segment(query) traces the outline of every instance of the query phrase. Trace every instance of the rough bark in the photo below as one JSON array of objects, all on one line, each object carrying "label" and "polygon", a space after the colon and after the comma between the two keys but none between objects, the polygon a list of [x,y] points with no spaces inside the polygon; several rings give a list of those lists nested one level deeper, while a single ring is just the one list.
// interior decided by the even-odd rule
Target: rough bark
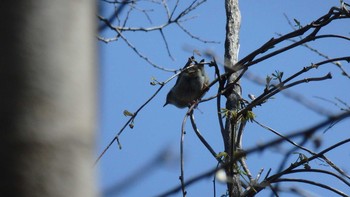
[{"label": "rough bark", "polygon": [[95,92],[96,81],[95,58],[96,54],[94,37],[95,31],[95,1],[63,0],[59,1],[41,0],[26,0],[24,1],[3,1],[0,7],[2,29],[0,33],[1,44],[0,49],[0,87],[1,91],[0,102],[0,158],[0,196],[6,196],[65,197],[69,196],[80,197],[89,197],[96,196],[93,168],[93,153],[95,122]]},{"label": "rough bark", "polygon": [[[239,42],[239,34],[241,17],[238,4],[238,0],[225,0],[226,16],[227,16],[226,27],[225,50],[225,68],[227,72],[233,69],[235,64],[238,60]],[[225,152],[227,152],[229,156],[229,163],[234,156],[234,152],[239,148],[240,140],[237,136],[239,122],[236,122],[233,117],[229,117],[226,119],[224,136]],[[238,81],[233,87],[232,84],[237,78],[238,74],[239,73],[235,72],[228,78],[226,86],[232,86],[232,88],[228,91],[226,95],[227,99],[226,104],[226,109],[233,111],[237,111],[239,108],[239,102],[241,94],[241,90]],[[228,177],[232,177],[232,183],[228,183],[228,189],[230,196],[240,196],[242,190],[240,180],[240,176],[236,169],[237,164],[234,164],[227,167],[226,170]]]}]

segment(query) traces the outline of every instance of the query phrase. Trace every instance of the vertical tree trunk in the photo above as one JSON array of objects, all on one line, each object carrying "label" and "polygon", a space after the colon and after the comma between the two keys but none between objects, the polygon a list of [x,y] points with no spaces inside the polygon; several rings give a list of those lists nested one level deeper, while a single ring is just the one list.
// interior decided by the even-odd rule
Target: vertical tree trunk
[{"label": "vertical tree trunk", "polygon": [[[232,70],[234,66],[237,61],[239,46],[239,38],[240,22],[241,18],[238,4],[238,0],[225,0],[225,6],[227,18],[226,25],[225,52],[225,66],[226,72]],[[225,151],[230,156],[228,161],[232,161],[235,152],[239,146],[238,137],[237,139],[238,127],[239,123],[234,121],[232,117],[227,117],[225,125],[225,133],[224,137],[225,147]],[[240,196],[242,190],[240,180],[240,176],[236,169],[237,164],[229,165],[225,170],[228,177],[232,177],[233,182],[228,184],[228,189],[230,197],[235,197]],[[234,87],[226,94],[227,99],[226,104],[226,109],[233,111],[237,111],[239,108],[239,101],[241,94],[241,90],[238,83],[232,86]],[[238,73],[234,73],[228,78],[226,86],[230,85],[237,79]]]},{"label": "vertical tree trunk", "polygon": [[71,197],[89,197],[96,196],[93,171],[93,153],[95,121],[95,88],[96,77],[95,58],[96,54],[94,37],[95,31],[95,1],[62,0],[58,1],[42,0],[26,0],[24,1],[3,1],[0,7],[1,18],[0,45],[0,91],[0,134],[0,196]]}]

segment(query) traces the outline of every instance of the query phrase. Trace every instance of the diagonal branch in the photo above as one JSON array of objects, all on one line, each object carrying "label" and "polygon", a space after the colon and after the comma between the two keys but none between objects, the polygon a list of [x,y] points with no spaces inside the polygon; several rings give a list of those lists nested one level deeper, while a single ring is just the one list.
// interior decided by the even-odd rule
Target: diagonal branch
[{"label": "diagonal branch", "polygon": [[[160,83],[159,81],[158,83],[160,86],[150,98],[144,103],[133,113],[129,119],[119,131],[115,136],[103,150],[99,155],[95,161],[94,163],[94,167],[96,165],[108,150],[115,141],[119,142],[118,143],[119,148],[121,149],[121,145],[119,141],[119,137],[125,129],[137,116],[140,111],[154,98],[167,83],[179,75],[181,72],[177,72],[179,73],[175,74],[165,81]],[[184,71],[191,68],[190,66],[185,69],[182,70],[182,72]]]},{"label": "diagonal branch", "polygon": [[221,162],[221,159],[217,157],[217,155],[215,151],[214,150],[205,139],[201,134],[199,130],[196,125],[193,113],[191,113],[190,116],[190,118],[193,129],[195,132],[197,136],[203,144],[208,150],[211,153],[214,158],[220,162]]},{"label": "diagonal branch", "polygon": [[331,191],[341,196],[346,197],[350,197],[344,193],[343,192],[336,189],[332,187],[318,182],[302,179],[283,178],[279,178],[281,179],[277,179],[272,182],[297,182],[306,183],[308,184],[317,186]]}]

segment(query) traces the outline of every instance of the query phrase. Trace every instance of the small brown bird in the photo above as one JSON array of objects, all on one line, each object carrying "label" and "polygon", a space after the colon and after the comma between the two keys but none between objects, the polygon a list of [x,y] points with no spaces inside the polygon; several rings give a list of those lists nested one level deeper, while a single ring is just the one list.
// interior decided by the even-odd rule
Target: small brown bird
[{"label": "small brown bird", "polygon": [[[204,90],[208,87],[209,83],[209,77],[206,75],[204,67],[204,59],[199,63],[195,62],[194,57],[191,57],[186,64],[183,71],[179,74],[175,85],[174,86],[167,95],[166,102],[163,107],[168,104],[172,104],[179,108],[184,108],[190,106],[192,102],[196,100],[201,98],[204,94]],[[187,67],[191,67],[187,69]]]}]

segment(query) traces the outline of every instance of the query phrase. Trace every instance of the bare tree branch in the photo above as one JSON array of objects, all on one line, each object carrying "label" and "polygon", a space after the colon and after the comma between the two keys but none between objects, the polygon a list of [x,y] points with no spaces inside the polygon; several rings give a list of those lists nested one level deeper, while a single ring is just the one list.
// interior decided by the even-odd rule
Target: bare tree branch
[{"label": "bare tree branch", "polygon": [[[224,67],[225,65],[225,73],[221,75],[215,59],[209,63],[204,63],[215,67],[216,78],[209,84],[208,89],[218,84],[218,88],[216,94],[200,101],[194,102],[189,108],[182,122],[180,142],[180,185],[160,195],[165,196],[181,191],[183,196],[187,195],[186,187],[206,177],[211,176],[220,170],[224,169],[229,180],[227,184],[229,197],[240,196],[252,196],[268,186],[276,196],[280,191],[279,182],[301,182],[321,187],[346,197],[343,192],[325,184],[303,179],[284,178],[285,175],[300,172],[310,172],[327,174],[336,178],[349,186],[349,181],[340,176],[350,177],[339,167],[327,158],[325,154],[350,141],[350,139],[343,140],[317,153],[303,146],[313,137],[313,135],[331,122],[338,122],[350,116],[350,110],[344,110],[345,112],[337,115],[333,115],[321,109],[313,109],[314,111],[321,112],[326,116],[327,120],[321,122],[308,129],[293,132],[288,135],[284,135],[277,131],[262,124],[253,118],[247,118],[254,108],[262,105],[269,99],[285,90],[298,85],[313,82],[327,80],[332,78],[331,72],[325,75],[300,79],[301,76],[311,70],[330,63],[337,65],[345,76],[350,77],[338,61],[345,61],[350,62],[350,56],[327,58],[317,50],[311,50],[328,59],[303,68],[286,78],[282,78],[283,72],[275,73],[273,83],[266,82],[264,92],[250,102],[241,97],[240,80],[250,67],[300,46],[308,46],[307,43],[326,38],[334,38],[346,42],[350,41],[350,38],[342,35],[328,34],[320,34],[321,30],[335,20],[348,19],[350,15],[346,4],[339,8],[332,7],[328,13],[305,26],[301,26],[293,31],[277,38],[273,38],[238,62],[237,57],[239,47],[238,40],[238,35],[240,23],[240,15],[238,7],[238,0],[225,0],[227,18],[226,29]],[[147,10],[135,7],[133,0],[130,5],[130,12],[126,13],[122,26],[115,26],[108,20],[99,15],[98,18],[117,35],[113,38],[105,38],[98,36],[99,41],[107,42],[122,39],[136,54],[157,69],[173,72],[177,71],[164,68],[153,63],[147,56],[140,52],[124,34],[128,31],[141,31],[146,32],[159,31],[170,59],[174,59],[167,41],[164,29],[171,24],[175,24],[190,37],[205,43],[215,43],[204,40],[194,35],[183,26],[184,18],[207,0],[193,0],[183,9],[179,11],[181,1],[177,0],[170,9],[165,0],[161,0],[159,5],[165,10],[167,20],[161,24],[148,27],[125,27],[132,9],[136,9],[141,12],[152,22]],[[184,150],[185,126],[188,118],[190,118],[193,129],[199,139],[212,155],[219,162],[219,166],[190,179],[185,179],[184,158]],[[218,157],[215,151],[201,134],[194,119],[193,111],[199,103],[208,101],[216,98],[217,115],[224,144],[224,149],[227,154],[224,159]],[[263,181],[258,182],[261,173],[254,179],[245,161],[245,156],[283,143],[288,142],[291,146],[280,165],[277,173],[270,175],[271,168]],[[276,134],[278,138],[267,143],[243,150],[242,140],[247,120],[251,120],[262,127]],[[96,160],[96,164],[116,140],[121,148],[119,140],[120,135],[128,125],[132,124],[139,112],[154,98],[167,82],[176,77],[179,73],[161,83],[156,80],[155,84],[161,85],[150,98],[134,112],[129,114],[130,118]],[[324,161],[336,171],[335,173],[319,169],[307,169],[308,162],[317,159]],[[300,153],[297,161],[286,167],[286,161],[291,158],[292,154],[299,149],[308,153]],[[221,108],[221,95],[227,97],[226,108]],[[303,165],[305,170],[295,169]],[[214,197],[216,188],[214,179]],[[293,41],[285,46],[286,41]],[[301,142],[294,140],[301,137]],[[226,118],[226,124],[223,123],[223,118]],[[111,0],[105,0],[112,4]],[[120,3],[120,1],[113,2]]]},{"label": "bare tree branch", "polygon": [[[165,47],[171,60],[175,58],[171,55],[167,40],[163,30],[170,25],[175,24],[190,37],[204,43],[219,43],[214,41],[209,41],[202,39],[198,36],[196,36],[186,29],[181,23],[187,20],[180,20],[192,12],[197,8],[206,2],[206,0],[194,0],[175,17],[173,17],[178,6],[180,1],[176,1],[175,5],[170,13],[168,5],[166,1],[162,0],[160,3],[165,10],[167,16],[162,24],[158,25],[152,25],[149,27],[138,27],[126,26],[126,22],[127,22],[132,11],[137,10],[144,14],[148,21],[152,24],[152,20],[148,12],[153,11],[147,9],[137,8],[138,1],[128,1],[126,0],[122,1],[104,1],[107,3],[115,4],[119,4],[114,14],[108,19],[107,19],[100,15],[98,15],[99,20],[104,24],[100,26],[100,31],[104,30],[107,27],[113,31],[118,35],[112,38],[105,38],[102,36],[97,36],[98,40],[107,43],[114,41],[117,41],[120,36],[124,42],[141,58],[145,60],[149,64],[158,69],[166,71],[172,71],[170,70],[158,65],[151,61],[149,57],[141,52],[138,48],[133,45],[131,40],[127,39],[123,32],[129,31],[136,32],[134,31],[145,32],[160,31],[162,39],[165,44]],[[126,5],[130,7],[128,11],[125,16],[123,25],[119,26],[114,26],[113,23],[115,19],[119,19],[120,12],[125,8]],[[153,0],[148,2],[155,3]]]},{"label": "bare tree branch", "polygon": [[[339,114],[317,124],[307,129],[301,131],[291,132],[291,134],[285,136],[286,138],[291,139],[298,137],[309,136],[313,135],[316,132],[330,123],[336,120],[342,120],[350,117],[350,112],[345,112],[340,114]],[[274,180],[283,175],[293,170],[297,167],[304,164],[306,160],[295,163],[284,171],[277,174],[266,177],[264,181],[259,184],[259,188],[256,184],[255,187],[245,191],[241,196],[251,196],[255,194],[269,185],[267,182],[268,181]],[[242,153],[240,155],[236,155],[234,162],[240,158],[247,155],[257,152],[261,152],[267,148],[272,147],[279,144],[285,140],[282,138],[277,138],[266,143],[258,146],[247,149]],[[187,180],[184,184],[187,186],[194,184],[196,182],[212,175],[221,169],[222,169],[227,165],[232,165],[232,163],[226,163],[218,168],[214,168],[198,175]],[[323,155],[332,150],[340,146],[350,142],[350,138],[339,142],[321,151],[315,155],[308,158],[308,161],[311,161],[318,158]],[[182,186],[181,185],[173,188],[157,196],[168,196],[176,193],[181,190]]]}]

